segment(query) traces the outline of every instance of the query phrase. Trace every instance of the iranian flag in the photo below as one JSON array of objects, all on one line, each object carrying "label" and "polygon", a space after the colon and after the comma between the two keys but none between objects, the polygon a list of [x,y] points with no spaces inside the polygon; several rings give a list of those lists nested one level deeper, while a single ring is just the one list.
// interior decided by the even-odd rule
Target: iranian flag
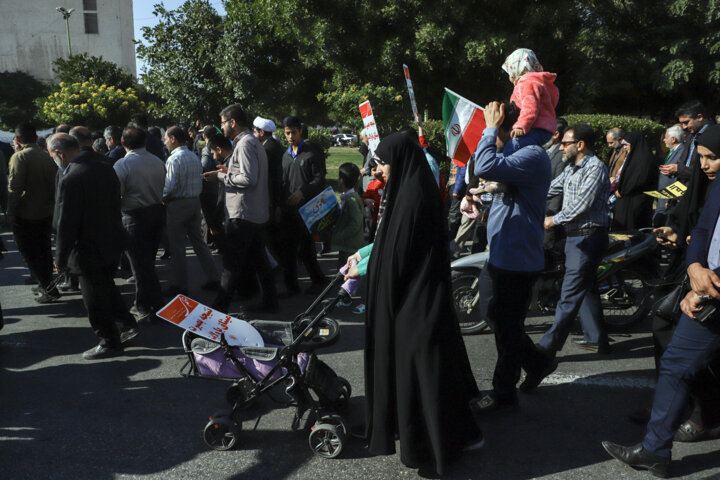
[{"label": "iranian flag", "polygon": [[485,127],[483,108],[475,104],[446,88],[443,103],[443,118],[447,148],[447,155],[459,166],[464,167],[475,150]]}]

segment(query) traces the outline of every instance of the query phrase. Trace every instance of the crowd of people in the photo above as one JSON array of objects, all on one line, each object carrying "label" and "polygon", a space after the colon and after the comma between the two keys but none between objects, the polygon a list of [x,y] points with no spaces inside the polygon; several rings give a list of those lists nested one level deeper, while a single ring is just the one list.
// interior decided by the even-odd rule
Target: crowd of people
[{"label": "crowd of people", "polygon": [[[518,392],[531,393],[558,367],[557,353],[564,347],[576,317],[584,330],[576,346],[602,354],[611,352],[595,276],[612,231],[628,232],[651,226],[671,255],[667,276],[689,275],[689,288],[676,315],[654,323],[658,382],[652,409],[638,419],[648,424],[644,441],[630,448],[604,441],[605,450],[622,462],[661,476],[667,474],[673,440],[698,441],[719,436],[720,381],[715,375],[720,344],[720,320],[713,312],[720,296],[720,187],[713,182],[720,168],[720,130],[700,101],[682,104],[662,140],[667,153],[660,161],[644,134],[615,128],[598,133],[586,124],[571,125],[554,115],[559,96],[552,73],[545,72],[533,52],[522,48],[510,55],[503,66],[515,88],[509,103],[490,102],[484,110],[486,129],[467,165],[452,163],[447,180],[439,168],[445,157],[424,137],[421,124],[386,136],[373,151],[365,134],[361,134],[362,169],[350,162],[339,166],[340,213],[325,247],[338,253],[337,267],[348,265],[347,278],[368,277],[355,312],[366,314],[365,359],[366,435],[371,453],[391,454],[399,437],[403,464],[414,467],[430,464],[437,473],[463,452],[483,446],[478,418],[518,407]],[[137,322],[150,321],[171,296],[189,293],[186,245],[191,244],[205,277],[201,288],[216,292],[212,307],[228,313],[235,298],[241,299],[240,313],[277,312],[282,299],[299,294],[298,261],[302,262],[310,279],[306,294],[320,293],[328,282],[317,258],[316,243],[297,210],[327,187],[324,151],[308,140],[302,120],[290,115],[281,122],[287,148],[274,137],[278,129],[273,121],[259,116],[251,122],[240,105],[229,105],[219,113],[219,126],[150,128],[146,116],[138,113],[125,128],[110,125],[99,135],[82,126],[59,126],[42,141],[31,124],[18,125],[8,159],[6,212],[15,242],[30,271],[38,303],[59,301],[63,291],[80,290],[99,344],[82,354],[88,361],[122,355],[123,346],[141,333]],[[489,260],[479,279],[498,353],[490,392],[479,392],[458,326],[451,293],[450,260],[471,242],[470,251],[489,249]],[[524,330],[533,283],[550,262],[564,263],[562,287],[552,327],[535,344]],[[134,277],[136,290],[132,308],[126,307],[113,279],[120,270]],[[646,193],[679,181],[686,190],[678,199],[656,202]],[[170,286],[163,291],[155,268],[160,247],[170,262]],[[595,154],[596,134],[604,133],[612,157],[602,160]],[[279,293],[274,276],[280,270],[285,288]],[[222,269],[217,269],[212,250],[221,253]]]}]

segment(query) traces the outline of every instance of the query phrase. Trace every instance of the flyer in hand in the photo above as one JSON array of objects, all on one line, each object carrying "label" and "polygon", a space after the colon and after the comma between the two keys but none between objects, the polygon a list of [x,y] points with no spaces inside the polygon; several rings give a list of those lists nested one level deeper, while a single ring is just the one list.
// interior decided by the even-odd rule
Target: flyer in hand
[{"label": "flyer in hand", "polygon": [[337,199],[332,187],[328,187],[299,209],[299,213],[311,235],[321,235],[324,233],[328,233],[338,218],[340,211]]}]

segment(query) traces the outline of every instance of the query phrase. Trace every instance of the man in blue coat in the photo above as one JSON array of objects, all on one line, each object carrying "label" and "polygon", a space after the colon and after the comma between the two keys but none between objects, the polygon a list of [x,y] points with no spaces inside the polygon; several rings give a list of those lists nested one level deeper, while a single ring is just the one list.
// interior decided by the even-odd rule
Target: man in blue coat
[{"label": "man in blue coat", "polygon": [[[610,455],[633,468],[648,470],[656,476],[665,477],[668,472],[674,435],[682,421],[689,398],[689,387],[698,373],[704,370],[720,349],[720,312],[712,313],[720,304],[720,200],[720,182],[711,182],[707,199],[698,223],[692,231],[687,253],[687,270],[692,289],[681,303],[682,314],[673,337],[661,360],[660,370],[651,415],[643,441],[637,445],[626,447],[609,442],[603,442],[603,446]],[[720,170],[720,126],[710,126],[696,142],[695,146],[699,155],[701,167],[711,181]]]}]

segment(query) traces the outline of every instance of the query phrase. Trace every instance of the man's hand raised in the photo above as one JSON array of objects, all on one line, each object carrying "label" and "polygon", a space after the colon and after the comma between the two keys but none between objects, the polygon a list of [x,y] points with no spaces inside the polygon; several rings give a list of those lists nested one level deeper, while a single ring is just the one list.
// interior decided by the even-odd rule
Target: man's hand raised
[{"label": "man's hand raised", "polygon": [[484,116],[487,128],[498,128],[502,123],[504,119],[504,104],[495,101],[490,103],[485,107],[484,112]]}]

